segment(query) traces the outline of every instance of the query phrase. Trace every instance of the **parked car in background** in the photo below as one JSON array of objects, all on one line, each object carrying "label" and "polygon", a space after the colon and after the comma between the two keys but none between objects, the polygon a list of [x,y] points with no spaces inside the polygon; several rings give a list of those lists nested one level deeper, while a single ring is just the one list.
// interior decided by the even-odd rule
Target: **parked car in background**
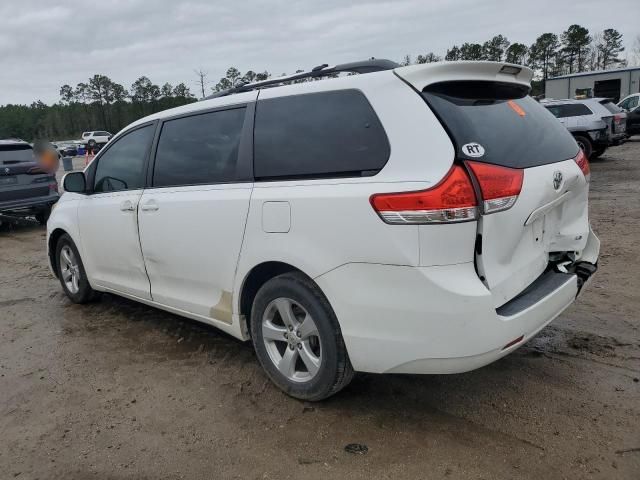
[{"label": "parked car in background", "polygon": [[59,159],[62,155],[60,151],[60,146],[58,144],[52,143],[51,142],[51,147],[57,152]]},{"label": "parked car in background", "polygon": [[588,158],[598,158],[609,146],[618,144],[626,138],[626,114],[608,99],[597,99],[591,98],[578,100],[566,99],[549,99],[541,100],[541,104],[545,106],[572,134],[580,147],[585,153]]},{"label": "parked car in background", "polygon": [[52,206],[59,198],[58,187],[54,173],[45,171],[34,155],[33,147],[27,143],[17,139],[0,140],[0,213],[21,216],[34,216],[41,224],[45,224],[50,214]]},{"label": "parked car in background", "polygon": [[626,97],[618,103],[618,106],[627,112],[627,133],[630,135],[640,134],[640,93],[636,93]]},{"label": "parked car in background", "polygon": [[[323,65],[305,73],[259,82],[220,92],[215,97],[142,118],[121,131],[84,170],[65,176],[65,193],[48,222],[47,243],[50,266],[73,303],[89,302],[100,292],[110,292],[210,324],[243,340],[252,341],[259,361],[273,382],[293,397],[314,401],[332,395],[348,384],[355,372],[444,374],[471,371],[505,356],[529,340],[571,304],[597,266],[599,241],[590,228],[588,215],[589,163],[571,135],[530,96],[531,69],[498,62],[443,62],[402,67],[390,61],[372,60],[331,67]],[[347,72],[360,74],[302,83],[281,84]]]},{"label": "parked car in background", "polygon": [[91,131],[87,132],[83,132],[82,136],[82,140],[86,146],[93,147],[97,145],[101,146],[107,143],[111,139],[113,135],[106,131]]},{"label": "parked car in background", "polygon": [[611,145],[618,145],[628,138],[627,125],[627,115],[625,111],[618,106],[609,98],[592,98],[587,100],[587,104],[590,105],[593,111],[601,114],[603,119],[609,124],[610,141]]},{"label": "parked car in background", "polygon": [[78,147],[76,144],[72,143],[68,143],[64,144],[60,144],[58,148],[58,150],[62,156],[74,156],[78,155]]}]

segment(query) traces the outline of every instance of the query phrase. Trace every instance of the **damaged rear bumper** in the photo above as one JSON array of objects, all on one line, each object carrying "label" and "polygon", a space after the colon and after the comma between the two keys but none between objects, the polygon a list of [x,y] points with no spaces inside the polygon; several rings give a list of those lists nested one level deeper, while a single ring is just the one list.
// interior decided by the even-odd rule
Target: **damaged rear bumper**
[{"label": "damaged rear bumper", "polygon": [[561,273],[549,270],[515,299],[496,309],[492,294],[479,279],[472,263],[425,267],[420,267],[359,263],[346,264],[315,279],[328,298],[338,318],[348,352],[355,370],[379,373],[460,373],[484,366],[519,348],[572,304],[577,294],[596,268],[600,245],[596,236],[591,232],[586,246],[573,263],[574,272]]}]

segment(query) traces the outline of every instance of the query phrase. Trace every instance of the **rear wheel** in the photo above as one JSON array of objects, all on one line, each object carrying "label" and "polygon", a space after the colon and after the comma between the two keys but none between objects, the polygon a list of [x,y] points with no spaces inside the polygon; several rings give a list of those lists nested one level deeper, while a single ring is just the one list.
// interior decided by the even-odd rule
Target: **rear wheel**
[{"label": "rear wheel", "polygon": [[52,208],[48,207],[44,210],[40,211],[35,214],[36,219],[40,225],[46,225],[51,213],[51,209]]},{"label": "rear wheel", "polygon": [[600,146],[602,147],[598,147],[594,148],[592,153],[591,158],[597,158],[601,156],[606,150],[607,149],[606,145],[605,147]]},{"label": "rear wheel", "polygon": [[75,245],[71,238],[68,234],[63,234],[58,241],[56,249],[56,266],[59,279],[63,289],[72,302],[80,304],[89,302],[95,300],[99,295],[89,284],[81,258]]},{"label": "rear wheel", "polygon": [[579,146],[583,151],[585,155],[588,159],[592,157],[591,156],[593,152],[593,147],[591,142],[589,138],[583,135],[575,135],[575,139]]},{"label": "rear wheel", "polygon": [[298,272],[283,274],[270,280],[262,286],[256,295],[251,312],[251,327],[252,339],[259,361],[272,381],[286,393],[296,398],[313,401],[321,400],[338,392],[350,382],[354,374],[334,312],[319,288],[306,276]]}]

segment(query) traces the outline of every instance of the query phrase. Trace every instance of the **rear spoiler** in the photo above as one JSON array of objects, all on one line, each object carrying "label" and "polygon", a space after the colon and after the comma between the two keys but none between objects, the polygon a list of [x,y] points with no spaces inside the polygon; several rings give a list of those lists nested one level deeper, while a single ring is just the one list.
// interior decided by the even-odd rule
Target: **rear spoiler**
[{"label": "rear spoiler", "polygon": [[488,81],[508,83],[514,83],[525,87],[530,90],[533,71],[529,68],[524,66],[502,62],[476,61],[463,61],[449,62],[445,61],[397,68],[393,70],[399,77],[413,86],[416,90],[422,91],[426,86],[442,82],[461,81]]}]

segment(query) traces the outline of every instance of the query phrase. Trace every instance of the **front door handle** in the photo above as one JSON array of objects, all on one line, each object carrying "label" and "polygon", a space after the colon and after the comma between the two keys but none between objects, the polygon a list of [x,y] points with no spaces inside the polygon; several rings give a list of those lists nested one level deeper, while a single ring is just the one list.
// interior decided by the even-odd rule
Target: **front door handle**
[{"label": "front door handle", "polygon": [[126,212],[131,211],[135,211],[135,205],[129,200],[125,200],[127,201],[123,201],[120,205],[120,210]]},{"label": "front door handle", "polygon": [[150,199],[141,205],[141,210],[146,211],[156,211],[160,208],[159,207],[156,201],[152,199]]}]

